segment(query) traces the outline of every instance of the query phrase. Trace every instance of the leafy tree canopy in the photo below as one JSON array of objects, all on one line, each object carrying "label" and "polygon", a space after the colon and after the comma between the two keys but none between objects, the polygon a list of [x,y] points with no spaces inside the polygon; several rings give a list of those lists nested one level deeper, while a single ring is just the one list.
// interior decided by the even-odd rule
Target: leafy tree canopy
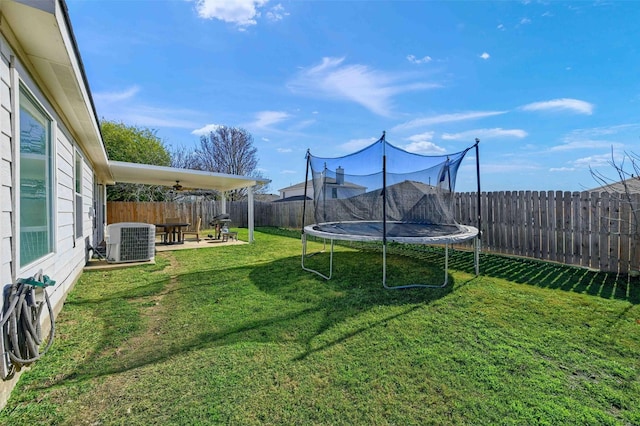
[{"label": "leafy tree canopy", "polygon": [[[171,156],[161,139],[156,136],[156,131],[136,126],[132,126],[103,119],[101,123],[101,130],[107,153],[110,160],[162,166],[171,166]],[[119,183],[107,188],[107,200],[112,201],[163,201],[167,199],[168,187],[126,183]]]},{"label": "leafy tree canopy", "polygon": [[106,120],[101,122],[101,130],[107,153],[110,160],[165,166],[171,166],[171,156],[161,139],[156,136],[156,131],[146,128],[135,126],[131,126],[121,123]]}]

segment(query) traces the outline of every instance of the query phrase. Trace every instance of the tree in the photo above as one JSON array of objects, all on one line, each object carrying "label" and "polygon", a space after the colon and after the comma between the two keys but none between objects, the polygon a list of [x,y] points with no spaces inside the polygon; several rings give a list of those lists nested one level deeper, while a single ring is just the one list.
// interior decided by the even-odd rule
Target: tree
[{"label": "tree", "polygon": [[[164,166],[171,166],[171,156],[160,138],[156,137],[156,131],[145,128],[104,120],[101,123],[101,132],[109,160]],[[124,183],[120,183],[107,188],[107,200],[112,201],[161,201],[166,200],[167,188],[160,186],[145,185]]]},{"label": "tree", "polygon": [[170,151],[171,163],[171,167],[177,168],[192,169],[198,169],[198,163],[195,150],[182,146],[180,146],[175,148]]},{"label": "tree", "polygon": [[[200,147],[196,149],[195,157],[198,169],[214,172],[262,178],[262,176],[256,169],[258,163],[257,156],[257,150],[253,145],[253,138],[251,134],[242,128],[220,126],[214,131],[210,132],[208,136],[202,136],[200,140]],[[230,192],[229,196],[230,200],[238,200],[246,197],[246,188]],[[263,192],[268,187],[264,186],[258,190]]]}]

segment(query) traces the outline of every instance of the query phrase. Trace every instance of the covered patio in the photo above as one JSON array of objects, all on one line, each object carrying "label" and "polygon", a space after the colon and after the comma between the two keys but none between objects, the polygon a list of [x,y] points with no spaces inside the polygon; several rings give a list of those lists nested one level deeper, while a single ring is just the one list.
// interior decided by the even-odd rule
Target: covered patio
[{"label": "covered patio", "polygon": [[184,187],[219,191],[222,195],[222,213],[227,213],[227,207],[225,193],[229,191],[246,188],[248,209],[247,219],[248,227],[248,242],[254,242],[254,190],[256,186],[268,184],[271,180],[251,177],[204,171],[134,163],[115,161],[109,161],[109,166],[113,179],[113,183],[130,183],[156,185],[171,187],[178,183]]}]

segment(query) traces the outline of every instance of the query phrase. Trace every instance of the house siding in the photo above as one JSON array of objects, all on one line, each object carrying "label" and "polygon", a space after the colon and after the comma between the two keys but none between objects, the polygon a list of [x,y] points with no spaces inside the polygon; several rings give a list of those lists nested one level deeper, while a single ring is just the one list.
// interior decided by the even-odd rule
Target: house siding
[{"label": "house siding", "polygon": [[[12,200],[12,180],[11,176],[12,164],[12,151],[11,98],[9,56],[10,50],[4,38],[0,38],[0,196],[2,200]],[[13,203],[6,202],[0,203],[0,279],[2,283],[11,282],[12,278],[11,272],[12,250],[11,244],[12,230],[11,224],[13,208]],[[4,297],[0,294],[0,300]]]},{"label": "house siding", "polygon": [[[72,288],[86,263],[86,243],[93,244],[93,221],[89,214],[94,201],[94,172],[86,156],[72,136],[72,132],[64,126],[63,121],[41,89],[31,77],[27,66],[18,59],[14,60],[17,78],[12,78],[10,58],[15,55],[4,36],[0,35],[0,194],[2,201],[0,209],[0,276],[2,287],[9,285],[17,278],[32,276],[40,270],[56,282],[55,286],[47,289],[56,316],[61,309],[67,294]],[[21,268],[13,236],[13,214],[17,211],[13,191],[13,182],[17,180],[15,162],[15,156],[19,154],[12,139],[19,125],[14,119],[12,93],[18,93],[18,80],[22,82],[54,121],[52,136],[54,140],[54,180],[52,184],[54,203],[54,251],[40,260]],[[74,156],[77,149],[83,156],[82,206],[83,234],[74,238]],[[0,408],[4,405],[19,376],[17,373],[15,378],[0,383]],[[49,321],[46,311],[41,318],[44,329],[48,331]],[[4,295],[0,293],[0,303],[4,304]]]}]

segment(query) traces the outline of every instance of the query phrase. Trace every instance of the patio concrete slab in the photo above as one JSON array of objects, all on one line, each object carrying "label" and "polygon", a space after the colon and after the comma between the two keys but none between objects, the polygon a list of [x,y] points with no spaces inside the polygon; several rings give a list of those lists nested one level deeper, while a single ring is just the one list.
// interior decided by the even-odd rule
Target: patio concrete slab
[{"label": "patio concrete slab", "polygon": [[[208,238],[204,238],[199,241],[192,240],[188,240],[181,244],[164,244],[158,241],[155,245],[156,253],[170,251],[190,249],[197,249],[248,244],[247,242],[238,240],[229,240],[225,241]],[[155,264],[154,260],[138,262],[114,263],[109,263],[105,260],[99,259],[90,259],[83,271],[107,270],[123,268],[142,265]]]}]

